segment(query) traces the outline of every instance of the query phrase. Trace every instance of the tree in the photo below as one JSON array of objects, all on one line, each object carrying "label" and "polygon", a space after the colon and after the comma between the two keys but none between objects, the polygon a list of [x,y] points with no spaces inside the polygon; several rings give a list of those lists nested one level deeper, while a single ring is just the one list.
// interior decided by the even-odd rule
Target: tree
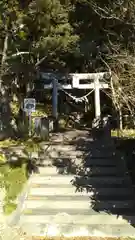
[{"label": "tree", "polygon": [[14,0],[15,1],[4,1],[0,1],[0,29],[1,33],[0,40],[1,55],[0,64],[0,111],[1,121],[4,128],[9,129],[10,125],[10,114],[9,93],[9,89],[11,85],[12,74],[10,74],[11,79],[7,78],[6,79],[6,75],[10,72],[11,73],[11,67],[10,60],[18,55],[24,54],[22,51],[22,53],[18,51],[17,46],[15,46],[16,39],[19,35],[21,29],[20,28],[22,20],[22,12],[19,7],[19,3],[18,2]]},{"label": "tree", "polygon": [[130,113],[133,117],[134,113],[134,88],[135,84],[134,77],[134,60],[135,40],[134,42],[135,34],[135,19],[134,15],[135,7],[135,1],[133,0],[129,1],[125,0],[112,1],[108,0],[101,1],[101,0],[90,1],[84,0],[75,0],[77,1],[72,1],[74,5],[74,10],[72,16],[72,24],[80,37],[80,45],[81,69],[88,72],[108,70],[112,72],[111,91],[112,92],[111,96],[116,110],[120,116],[122,111]]},{"label": "tree", "polygon": [[134,40],[135,36],[135,19],[134,14],[135,8],[135,4],[134,0],[132,1],[128,1],[119,1],[115,2],[105,1],[104,5],[102,2],[97,4],[92,4],[93,10],[102,20],[105,19],[107,23],[107,27],[106,31],[108,39],[108,43],[107,46],[109,50],[108,54],[103,56],[107,60],[109,67],[113,74],[113,81],[111,82],[112,96],[115,107],[119,114],[121,120],[120,123],[120,128],[122,128],[122,112],[130,113],[131,116],[134,117],[134,102],[135,104],[134,91],[135,86],[134,69],[135,65],[134,62],[135,44]]},{"label": "tree", "polygon": [[73,50],[78,37],[74,34],[73,29],[69,23],[68,19],[68,15],[70,7],[68,4],[64,5],[58,0],[52,0],[50,1],[48,0],[45,1],[41,0],[38,1],[31,1],[27,8],[27,14],[25,17],[24,22],[27,28],[27,39],[29,43],[29,46],[34,55],[34,59],[33,60],[37,66],[43,62],[51,66],[56,64],[60,66],[61,64],[65,66],[65,61],[62,61],[64,55]]},{"label": "tree", "polygon": [[[0,91],[1,95],[0,100],[2,108],[1,109],[1,113],[3,120],[3,124],[5,124],[5,117],[7,120],[7,112],[9,108],[9,103],[15,93],[21,103],[20,94],[22,86],[26,86],[27,91],[31,87],[31,83],[36,76],[36,72],[39,66],[44,66],[48,65],[50,68],[58,67],[66,65],[65,56],[74,50],[77,39],[77,35],[74,34],[73,29],[69,23],[68,17],[70,6],[66,1],[53,0],[49,1],[50,0],[29,1],[25,2],[16,0],[12,1],[8,0],[8,4],[6,1],[0,1],[1,16],[0,23],[1,32],[0,43],[1,52],[0,77]],[[6,110],[5,114],[2,112],[3,106],[6,106]],[[8,98],[9,90],[11,99]],[[10,122],[8,118],[7,125]]]}]

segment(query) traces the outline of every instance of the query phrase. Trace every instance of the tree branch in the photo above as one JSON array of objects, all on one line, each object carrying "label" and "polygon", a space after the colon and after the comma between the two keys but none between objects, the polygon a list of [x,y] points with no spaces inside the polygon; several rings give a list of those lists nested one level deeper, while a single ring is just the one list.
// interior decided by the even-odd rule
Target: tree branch
[{"label": "tree branch", "polygon": [[38,61],[37,62],[35,65],[35,67],[37,67],[48,57],[46,56],[45,56]]},{"label": "tree branch", "polygon": [[14,58],[18,56],[32,54],[29,52],[18,52],[11,55],[12,56],[7,56],[6,59],[9,59]]},{"label": "tree branch", "polygon": [[92,5],[91,6],[93,11],[99,16],[103,19],[113,20],[112,19],[119,21],[123,23],[123,22],[127,25],[135,26],[135,23],[130,22],[126,22],[122,17],[123,17],[122,13],[120,17],[115,16],[117,15],[111,14],[111,10],[110,12],[109,9],[104,9],[99,6],[93,2],[92,1]]}]

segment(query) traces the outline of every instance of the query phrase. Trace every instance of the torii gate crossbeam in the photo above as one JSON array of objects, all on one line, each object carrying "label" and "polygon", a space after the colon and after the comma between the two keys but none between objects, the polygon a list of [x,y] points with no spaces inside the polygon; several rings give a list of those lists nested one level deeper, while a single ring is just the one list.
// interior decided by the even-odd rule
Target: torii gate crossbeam
[{"label": "torii gate crossbeam", "polygon": [[[61,85],[63,84],[58,84],[58,79],[53,75],[46,73],[43,74],[48,78],[53,79],[52,83],[50,84],[44,84],[44,89],[52,89],[53,87],[53,104],[52,102],[53,108],[53,115],[56,119],[58,114],[57,112],[58,98],[58,91],[60,88],[67,89],[95,89],[95,118],[98,119],[99,119],[101,115],[100,100],[100,89],[107,89],[109,88],[109,84],[104,81],[103,79],[107,77],[107,79],[111,78],[111,73],[107,72],[101,72],[97,73],[73,73],[69,74],[69,76],[72,80],[72,84],[67,84]],[[94,82],[85,84],[80,83],[80,80],[91,80]]]}]

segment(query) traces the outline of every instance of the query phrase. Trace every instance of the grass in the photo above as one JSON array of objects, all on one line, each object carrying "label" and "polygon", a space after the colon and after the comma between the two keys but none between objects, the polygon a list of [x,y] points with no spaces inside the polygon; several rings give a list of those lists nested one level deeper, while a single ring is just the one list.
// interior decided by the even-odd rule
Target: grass
[{"label": "grass", "polygon": [[1,181],[1,187],[3,187],[4,188],[6,193],[5,196],[3,209],[5,214],[7,215],[11,213],[15,210],[17,205],[16,200],[17,197],[21,190],[22,190],[23,186],[27,179],[26,174],[26,167],[24,163],[22,166],[14,168],[12,168],[8,165],[5,165],[0,167]]},{"label": "grass", "polygon": [[7,140],[0,141],[0,148],[6,148],[19,145],[20,141],[18,141],[10,139],[5,139]]},{"label": "grass", "polygon": [[10,140],[1,141],[0,144],[1,152],[4,148],[5,153],[7,148],[9,151],[11,146],[16,148],[20,146],[24,147],[23,153],[24,152],[26,156],[23,161],[19,159],[22,156],[18,156],[18,163],[15,167],[15,165],[10,166],[9,164],[4,164],[7,160],[6,156],[2,153],[0,155],[0,165],[0,187],[4,187],[4,188],[6,192],[6,196],[4,200],[4,213],[7,215],[11,213],[15,210],[17,205],[16,200],[17,197],[23,188],[24,185],[27,180],[26,160],[28,160],[28,157],[29,153],[33,152],[38,152],[39,150],[39,143],[32,139],[30,140],[20,140],[16,141],[12,140],[8,139]]}]

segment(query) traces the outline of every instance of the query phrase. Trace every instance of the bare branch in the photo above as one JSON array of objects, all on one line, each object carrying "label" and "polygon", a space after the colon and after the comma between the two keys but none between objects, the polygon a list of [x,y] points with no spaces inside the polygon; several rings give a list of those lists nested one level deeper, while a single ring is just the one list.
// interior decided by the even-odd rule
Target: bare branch
[{"label": "bare branch", "polygon": [[[110,15],[109,11],[106,10],[98,6],[97,4],[93,3],[92,6],[93,4],[93,8],[92,8],[94,12],[102,18],[105,19],[113,19],[120,20],[120,21],[122,20],[118,18],[114,15],[108,16]],[[106,15],[103,15],[104,14]]]},{"label": "bare branch", "polygon": [[47,57],[48,56],[44,56],[44,57],[37,61],[37,64],[36,62],[35,67],[38,67]]},{"label": "bare branch", "polygon": [[[113,20],[111,19],[116,20],[123,23],[124,21],[124,24],[128,25],[135,26],[135,22],[131,23],[133,22],[126,22],[123,16],[124,15],[122,12],[121,15],[119,17],[115,14],[112,14],[111,8],[110,11],[106,8],[102,8],[99,6],[94,2],[93,1],[91,6],[93,11],[99,16],[100,16],[100,18],[104,19]],[[123,12],[125,13],[127,10],[128,9],[124,9],[123,7]],[[122,6],[122,4],[118,5],[121,6]]]},{"label": "bare branch", "polygon": [[11,55],[12,56],[7,56],[6,59],[9,59],[14,58],[18,56],[32,54],[29,52],[18,52]]}]

